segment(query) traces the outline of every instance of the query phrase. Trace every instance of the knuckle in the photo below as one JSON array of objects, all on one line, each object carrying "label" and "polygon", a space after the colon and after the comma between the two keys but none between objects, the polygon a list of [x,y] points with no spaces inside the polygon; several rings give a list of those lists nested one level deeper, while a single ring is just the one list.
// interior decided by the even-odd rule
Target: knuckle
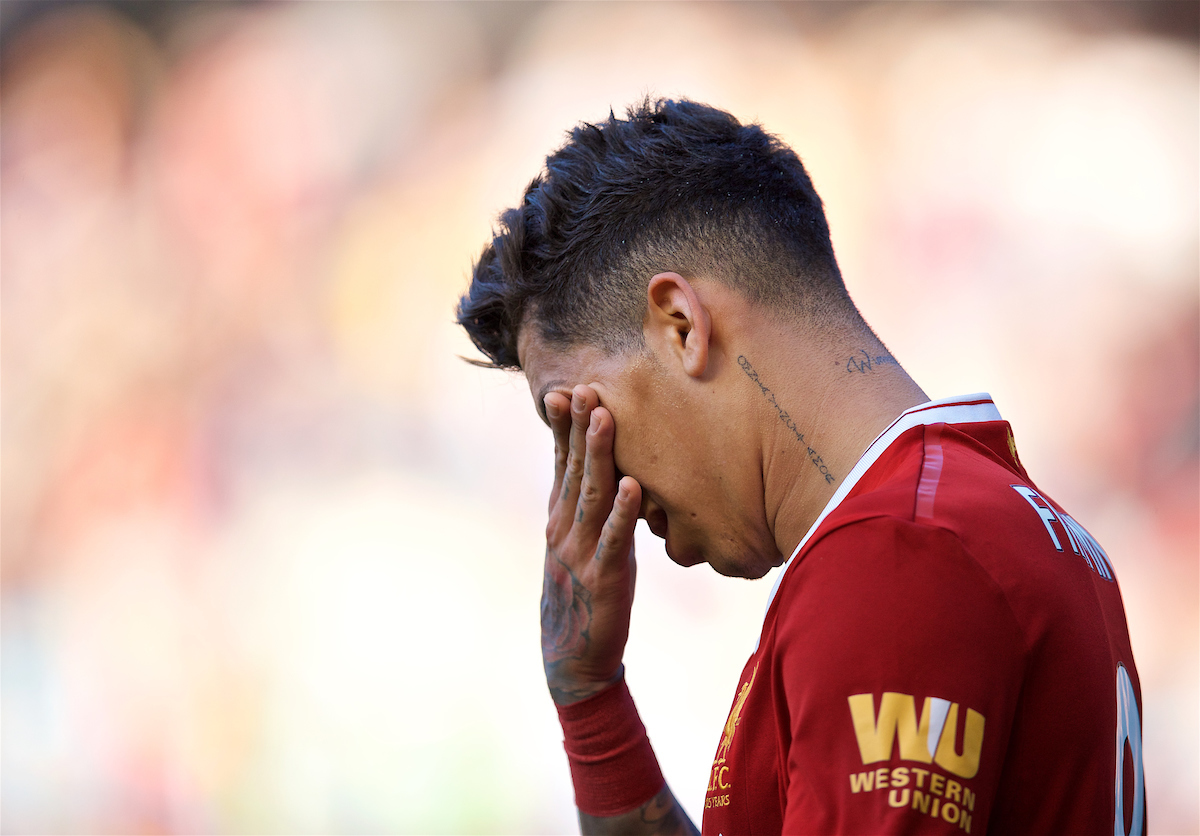
[{"label": "knuckle", "polygon": [[589,480],[585,480],[581,486],[581,501],[592,505],[600,500],[601,492],[595,483]]}]

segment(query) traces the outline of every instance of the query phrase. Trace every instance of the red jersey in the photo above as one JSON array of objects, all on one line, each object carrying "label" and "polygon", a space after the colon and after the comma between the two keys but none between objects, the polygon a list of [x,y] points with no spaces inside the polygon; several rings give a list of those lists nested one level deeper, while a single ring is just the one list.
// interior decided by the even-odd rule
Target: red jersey
[{"label": "red jersey", "polygon": [[1146,813],[1141,752],[1141,695],[1119,589],[1104,550],[1081,526],[1033,484],[1019,461],[1010,431],[987,395],[927,403],[906,412],[872,444],[797,548],[773,590],[758,646],[746,665],[715,757],[705,801],[703,834],[854,833],[1143,833]]}]

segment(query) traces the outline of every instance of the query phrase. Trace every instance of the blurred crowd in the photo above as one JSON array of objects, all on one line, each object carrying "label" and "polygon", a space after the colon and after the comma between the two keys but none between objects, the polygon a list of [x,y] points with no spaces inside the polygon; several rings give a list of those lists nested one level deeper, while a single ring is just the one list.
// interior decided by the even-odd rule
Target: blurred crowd
[{"label": "blurred crowd", "polygon": [[[601,118],[646,94],[697,98],[763,124],[799,151],[824,199],[849,291],[892,351],[933,398],[988,390],[1011,422],[1030,474],[1105,545],[1121,583],[1144,692],[1145,762],[1151,828],[1167,834],[1199,831],[1198,580],[1200,553],[1199,59],[1194,4],[354,3],[5,3],[0,9],[0,190],[2,514],[0,518],[0,829],[7,833],[562,832],[575,827],[570,783],[540,665],[536,619],[551,444],[519,375],[480,370],[461,361],[475,352],[454,324],[454,306],[493,223],[576,121]],[[675,567],[641,531],[639,583],[628,675],[674,791],[697,820],[710,760],[769,588]]]}]

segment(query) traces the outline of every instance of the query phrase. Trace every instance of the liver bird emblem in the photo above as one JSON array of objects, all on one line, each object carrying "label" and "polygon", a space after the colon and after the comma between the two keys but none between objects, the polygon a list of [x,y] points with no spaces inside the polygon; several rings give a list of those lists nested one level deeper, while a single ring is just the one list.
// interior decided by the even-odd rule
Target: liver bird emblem
[{"label": "liver bird emblem", "polygon": [[750,680],[743,684],[733,705],[724,728],[723,736],[715,760],[716,764],[724,763],[736,730],[744,704],[750,692],[756,676],[758,666],[756,665],[752,673]]}]

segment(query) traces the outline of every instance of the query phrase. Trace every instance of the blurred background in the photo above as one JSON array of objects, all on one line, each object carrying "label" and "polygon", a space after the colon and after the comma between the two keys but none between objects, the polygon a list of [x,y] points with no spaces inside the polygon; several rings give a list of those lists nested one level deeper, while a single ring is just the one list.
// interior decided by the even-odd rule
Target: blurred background
[{"label": "blurred background", "polygon": [[[452,310],[493,224],[576,121],[600,119],[645,94],[695,97],[761,123],[797,148],[825,200],[846,282],[870,323],[933,398],[988,390],[1011,422],[1031,474],[1106,546],[1121,583],[1144,694],[1145,767],[1151,826],[1160,834],[1198,832],[1198,600],[1200,305],[1198,298],[1198,6],[1195,2],[1023,4],[823,3],[4,3],[0,4],[3,449],[0,823],[5,833],[557,833],[577,827],[559,729],[540,671],[537,616],[551,445],[520,376],[471,367]],[[641,573],[627,662],[629,680],[674,791],[699,822],[709,763],[771,586],[673,566],[653,538],[639,531]]]}]

